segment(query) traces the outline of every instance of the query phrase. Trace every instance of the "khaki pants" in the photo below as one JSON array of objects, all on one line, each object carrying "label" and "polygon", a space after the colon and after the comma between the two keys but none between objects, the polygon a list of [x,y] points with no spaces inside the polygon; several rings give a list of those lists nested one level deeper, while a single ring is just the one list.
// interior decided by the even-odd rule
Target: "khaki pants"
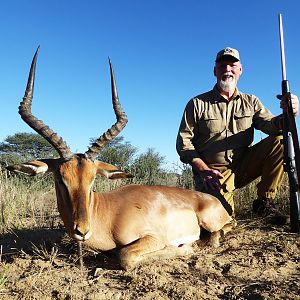
[{"label": "khaki pants", "polygon": [[283,151],[282,136],[269,136],[253,146],[249,147],[246,151],[242,159],[231,165],[217,165],[219,164],[208,165],[213,169],[218,169],[225,177],[219,180],[222,186],[221,191],[208,190],[204,190],[203,184],[199,176],[194,171],[195,188],[196,190],[212,194],[220,199],[224,204],[224,200],[230,205],[233,212],[234,212],[234,207],[233,194],[234,190],[245,186],[257,178],[261,176],[261,180],[257,185],[257,197],[260,198],[265,197],[270,199],[274,199],[276,195],[277,189],[281,182],[284,174],[283,165]]}]

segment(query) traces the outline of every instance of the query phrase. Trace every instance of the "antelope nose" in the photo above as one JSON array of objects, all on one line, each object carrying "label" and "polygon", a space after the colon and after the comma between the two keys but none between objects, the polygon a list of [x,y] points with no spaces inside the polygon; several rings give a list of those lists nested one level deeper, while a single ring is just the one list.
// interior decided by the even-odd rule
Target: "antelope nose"
[{"label": "antelope nose", "polygon": [[77,225],[79,224],[75,225],[74,231],[74,235],[76,239],[81,240],[86,240],[90,237],[90,233],[89,226]]}]

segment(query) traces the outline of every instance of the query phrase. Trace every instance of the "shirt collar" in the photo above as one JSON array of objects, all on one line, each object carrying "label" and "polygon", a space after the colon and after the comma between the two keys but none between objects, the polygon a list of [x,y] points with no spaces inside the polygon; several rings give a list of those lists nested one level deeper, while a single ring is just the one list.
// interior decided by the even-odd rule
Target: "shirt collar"
[{"label": "shirt collar", "polygon": [[[215,99],[218,101],[225,101],[223,100],[227,101],[224,97],[220,95],[219,90],[218,92],[217,84],[216,84],[213,89],[212,91],[214,96],[214,100]],[[238,99],[240,97],[240,93],[237,87],[236,87],[235,91],[233,95],[232,100]]]}]

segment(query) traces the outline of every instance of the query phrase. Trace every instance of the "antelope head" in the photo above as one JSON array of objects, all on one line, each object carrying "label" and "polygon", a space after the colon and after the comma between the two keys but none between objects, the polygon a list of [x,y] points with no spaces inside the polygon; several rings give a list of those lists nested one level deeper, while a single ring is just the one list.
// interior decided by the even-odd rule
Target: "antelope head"
[{"label": "antelope head", "polygon": [[112,98],[113,107],[116,115],[117,121],[114,125],[99,137],[88,149],[84,154],[74,154],[67,145],[63,139],[42,121],[36,118],[31,112],[31,108],[34,89],[35,73],[36,63],[39,50],[38,47],[32,61],[25,94],[19,108],[19,113],[24,121],[33,129],[50,143],[57,151],[60,157],[53,159],[41,159],[7,167],[9,170],[22,173],[33,176],[40,173],[52,172],[54,175],[58,209],[62,219],[70,235],[79,241],[89,239],[92,233],[90,229],[90,222],[93,205],[94,195],[92,189],[95,178],[97,174],[113,179],[118,178],[129,178],[133,176],[120,170],[115,166],[96,160],[97,156],[102,149],[120,133],[127,123],[127,116],[122,110],[118,97],[113,69],[110,59],[109,62],[111,78]]}]

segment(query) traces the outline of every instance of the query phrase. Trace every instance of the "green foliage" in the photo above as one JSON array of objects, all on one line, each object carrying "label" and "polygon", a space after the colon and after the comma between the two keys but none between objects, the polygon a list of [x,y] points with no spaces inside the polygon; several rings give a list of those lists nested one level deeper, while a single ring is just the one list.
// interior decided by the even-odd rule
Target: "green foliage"
[{"label": "green foliage", "polygon": [[50,143],[49,143],[42,137],[38,134],[34,133],[26,133],[17,133],[13,135],[7,137],[4,141],[0,143],[0,160],[9,163],[7,164],[14,163],[41,158],[49,158],[59,155]]},{"label": "green foliage", "polygon": [[152,148],[149,148],[146,152],[140,155],[134,162],[131,168],[131,172],[135,177],[135,181],[150,185],[161,184],[161,179],[165,173],[161,166],[165,163],[165,157],[161,155]]},{"label": "green foliage", "polygon": [[[124,138],[122,136],[118,136],[120,137],[117,137],[106,146],[97,157],[101,161],[109,163],[122,169],[128,169],[132,163],[134,159],[134,157],[137,152],[137,148],[133,146],[128,142],[124,142]],[[91,143],[92,143],[96,140],[95,139],[91,139]]]},{"label": "green foliage", "polygon": [[[164,171],[162,166],[165,162],[165,158],[162,156],[152,148],[150,148],[144,153],[137,155],[137,148],[133,146],[128,142],[124,141],[124,139],[121,135],[121,137],[117,137],[106,146],[97,157],[100,160],[109,163],[118,167],[124,170],[129,170],[134,176],[133,182],[143,184],[147,184],[151,185],[158,184],[162,184],[166,182],[170,182],[170,178],[174,178],[174,173],[170,176]],[[91,139],[91,143],[94,142],[95,139]]]},{"label": "green foliage", "polygon": [[194,189],[193,171],[192,170],[191,166],[187,164],[183,164],[181,165],[177,165],[177,172],[176,170],[177,176],[177,185],[180,187],[188,189]]}]

